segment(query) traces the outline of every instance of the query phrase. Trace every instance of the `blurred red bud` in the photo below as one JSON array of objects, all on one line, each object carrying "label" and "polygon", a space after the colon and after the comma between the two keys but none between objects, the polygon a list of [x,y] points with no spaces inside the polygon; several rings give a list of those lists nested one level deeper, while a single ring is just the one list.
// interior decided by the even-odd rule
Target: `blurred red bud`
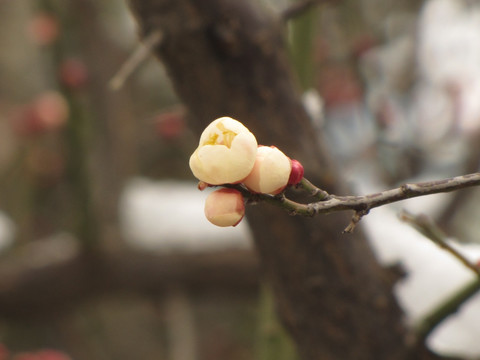
[{"label": "blurred red bud", "polygon": [[30,22],[28,26],[28,34],[34,43],[41,46],[51,45],[58,37],[60,32],[60,27],[57,19],[53,15],[46,13],[39,13],[34,15]]},{"label": "blurred red bud", "polygon": [[62,62],[60,66],[59,73],[59,79],[63,85],[70,89],[79,89],[85,86],[88,79],[88,71],[83,61],[75,58],[71,58]]},{"label": "blurred red bud", "polygon": [[5,345],[0,343],[0,360],[5,360],[9,359],[9,353],[8,349]]},{"label": "blurred red bud", "polygon": [[155,119],[155,127],[157,132],[160,137],[166,140],[173,140],[178,138],[185,130],[186,126],[184,116],[185,115],[183,109],[177,109],[159,114]]},{"label": "blurred red bud", "polygon": [[62,127],[67,121],[69,114],[69,110],[68,105],[65,99],[59,92],[49,91],[41,94],[30,103],[20,108],[12,118],[14,131],[21,136],[35,136],[47,132],[56,130]]}]

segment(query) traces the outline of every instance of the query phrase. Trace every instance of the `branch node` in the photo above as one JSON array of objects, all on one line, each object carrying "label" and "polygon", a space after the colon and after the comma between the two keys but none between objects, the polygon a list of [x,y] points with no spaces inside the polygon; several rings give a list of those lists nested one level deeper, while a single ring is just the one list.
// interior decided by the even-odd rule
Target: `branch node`
[{"label": "branch node", "polygon": [[343,231],[342,233],[353,233],[353,232],[357,225],[363,217],[369,213],[369,208],[362,210],[357,210],[355,211],[349,224]]},{"label": "branch node", "polygon": [[406,184],[401,185],[400,189],[402,193],[406,195],[412,194],[416,191],[414,191],[414,186],[415,185],[406,183]]},{"label": "branch node", "polygon": [[316,198],[320,201],[325,201],[331,199],[331,195],[327,192],[326,191],[319,188],[314,185],[308,180],[304,177],[298,185],[297,183],[297,188],[301,188],[308,192],[310,196]]}]

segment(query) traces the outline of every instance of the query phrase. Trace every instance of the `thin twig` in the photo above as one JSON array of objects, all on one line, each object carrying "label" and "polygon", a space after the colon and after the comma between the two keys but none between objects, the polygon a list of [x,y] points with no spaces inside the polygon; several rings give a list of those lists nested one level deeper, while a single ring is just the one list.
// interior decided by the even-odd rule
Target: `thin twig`
[{"label": "thin twig", "polygon": [[399,216],[401,220],[407,222],[422,234],[433,242],[438,246],[452,254],[456,258],[464,265],[475,273],[476,276],[480,277],[480,267],[473,263],[448,243],[447,237],[439,227],[430,219],[424,215],[414,215],[404,210]]},{"label": "thin twig", "polygon": [[441,180],[413,183],[408,183],[396,188],[373,194],[358,196],[340,196],[330,195],[331,199],[326,201],[319,202],[306,205],[309,212],[312,212],[316,214],[325,213],[342,210],[358,210],[370,209],[391,203],[416,197],[440,193],[449,192],[465,188],[480,185],[480,173],[475,173]]},{"label": "thin twig", "polygon": [[140,44],[112,78],[109,83],[110,89],[115,90],[120,90],[126,80],[133,72],[137,68],[141,62],[145,60],[151,52],[153,48],[161,42],[163,38],[163,34],[159,31],[155,31],[145,37],[144,42]]},{"label": "thin twig", "polygon": [[349,224],[343,231],[343,233],[353,233],[354,230],[357,225],[363,217],[364,216],[368,214],[369,210],[367,208],[366,210],[356,211],[355,212]]},{"label": "thin twig", "polygon": [[[317,197],[323,200],[306,204],[296,202],[289,199],[284,196],[276,196],[265,194],[252,194],[245,188],[240,185],[230,185],[230,187],[236,188],[241,191],[245,198],[252,200],[255,202],[264,201],[283,208],[291,214],[305,216],[313,216],[319,214],[326,214],[338,211],[353,210],[355,213],[352,219],[353,223],[357,224],[361,217],[366,214],[372,209],[384,205],[416,197],[440,193],[450,192],[466,188],[480,185],[480,173],[473,173],[465,175],[441,180],[413,183],[408,183],[396,188],[373,194],[358,196],[340,196],[329,194],[323,190],[317,188],[307,180],[303,180],[300,187],[306,190],[309,194]],[[349,225],[346,230],[354,230]]]},{"label": "thin twig", "polygon": [[313,185],[310,181],[305,178],[303,178],[297,186],[297,188],[301,188],[309,193],[312,197],[317,198],[317,200],[322,201],[326,200],[330,198],[330,195],[325,191]]}]

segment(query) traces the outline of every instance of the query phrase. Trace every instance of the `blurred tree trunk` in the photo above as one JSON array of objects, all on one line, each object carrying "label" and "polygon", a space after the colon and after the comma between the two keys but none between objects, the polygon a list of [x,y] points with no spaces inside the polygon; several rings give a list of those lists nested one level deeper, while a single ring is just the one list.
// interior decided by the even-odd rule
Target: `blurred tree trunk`
[{"label": "blurred tree trunk", "polygon": [[[212,120],[221,116],[231,116],[243,122],[255,133],[260,144],[275,145],[304,164],[307,178],[328,191],[341,194],[346,192],[328,157],[328,149],[324,149],[302,106],[297,85],[292,75],[285,48],[283,25],[278,18],[271,16],[250,1],[224,0],[129,0],[139,22],[143,37],[154,31],[163,32],[163,42],[154,50],[167,68],[178,94],[188,107],[192,116],[192,125],[199,131]],[[279,209],[261,204],[248,208],[248,219],[252,227],[263,270],[274,291],[279,315],[298,346],[299,352],[304,359],[424,359],[437,358],[422,347],[410,348],[407,343],[407,332],[402,322],[402,315],[391,292],[391,285],[385,271],[379,267],[359,228],[354,236],[341,234],[349,219],[349,214],[337,214],[312,218],[290,217]]]}]

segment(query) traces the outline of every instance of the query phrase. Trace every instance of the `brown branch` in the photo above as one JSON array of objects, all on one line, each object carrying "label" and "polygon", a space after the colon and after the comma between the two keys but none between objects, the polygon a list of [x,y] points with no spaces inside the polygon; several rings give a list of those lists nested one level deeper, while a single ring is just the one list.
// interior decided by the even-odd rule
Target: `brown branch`
[{"label": "brown branch", "polygon": [[111,79],[109,82],[109,86],[112,90],[116,91],[122,88],[123,85],[127,78],[137,69],[141,62],[145,60],[151,53],[153,48],[157,46],[161,43],[163,36],[162,32],[155,31],[150,34],[146,36],[144,42],[138,46],[135,50],[125,62],[118,71]]},{"label": "brown branch", "polygon": [[366,210],[356,211],[355,212],[349,224],[343,231],[343,233],[353,233],[354,230],[357,225],[363,217],[364,216],[368,214],[369,210],[367,208]]},{"label": "brown branch", "polygon": [[309,195],[315,198],[320,201],[328,200],[331,196],[327,192],[315,186],[308,180],[304,178],[303,178],[297,186],[297,188],[300,188],[307,192]]},{"label": "brown branch", "polygon": [[99,295],[125,293],[142,294],[147,296],[163,294],[172,287],[182,288],[189,292],[200,294],[204,293],[231,294],[251,294],[257,290],[258,282],[258,263],[255,255],[250,250],[232,250],[198,254],[160,254],[131,250],[99,250],[96,254],[75,252],[61,259],[55,259],[59,254],[48,255],[48,248],[43,254],[42,245],[35,253],[20,257],[13,256],[0,262],[0,317],[15,319],[50,316],[70,309],[82,302]]},{"label": "brown branch", "polygon": [[306,179],[303,180],[299,187],[303,189],[310,195],[318,198],[320,201],[307,204],[298,203],[289,199],[284,196],[275,196],[263,194],[252,194],[242,186],[236,185],[234,187],[240,190],[246,198],[255,201],[264,201],[280,207],[284,209],[292,215],[313,216],[319,214],[328,214],[336,211],[351,210],[355,212],[350,223],[344,231],[346,233],[351,233],[361,218],[369,212],[373,208],[411,198],[454,191],[480,185],[480,173],[474,173],[441,180],[413,183],[407,183],[396,188],[377,193],[358,196],[340,196],[329,194],[325,191],[316,187]]},{"label": "brown branch", "polygon": [[[302,105],[298,86],[292,72],[285,44],[283,19],[276,18],[258,8],[258,2],[249,0],[129,0],[144,36],[158,29],[165,34],[164,42],[153,50],[162,61],[180,98],[189,110],[191,128],[199,134],[212,120],[221,116],[231,116],[243,122],[263,144],[274,144],[303,164],[311,181],[331,193],[347,193],[330,160],[328,148],[321,141]],[[407,333],[401,312],[394,299],[390,286],[360,230],[355,233],[355,239],[343,237],[337,229],[349,219],[342,213],[312,220],[302,216],[280,217],[281,210],[273,206],[248,206],[247,215],[263,270],[273,289],[277,308],[283,323],[295,340],[301,357],[305,359],[359,359],[386,358],[393,360],[433,358],[418,351],[414,357],[403,340]],[[269,202],[286,204],[295,212],[295,203],[281,196],[266,198]]]},{"label": "brown branch", "polygon": [[372,194],[360,196],[341,196],[331,195],[329,200],[314,203],[306,205],[307,215],[323,213],[328,213],[341,210],[352,210],[359,211],[369,209],[396,202],[416,197],[459,190],[469,187],[480,185],[480,173],[475,173],[441,180],[413,183],[407,183],[397,188],[392,189]]}]

